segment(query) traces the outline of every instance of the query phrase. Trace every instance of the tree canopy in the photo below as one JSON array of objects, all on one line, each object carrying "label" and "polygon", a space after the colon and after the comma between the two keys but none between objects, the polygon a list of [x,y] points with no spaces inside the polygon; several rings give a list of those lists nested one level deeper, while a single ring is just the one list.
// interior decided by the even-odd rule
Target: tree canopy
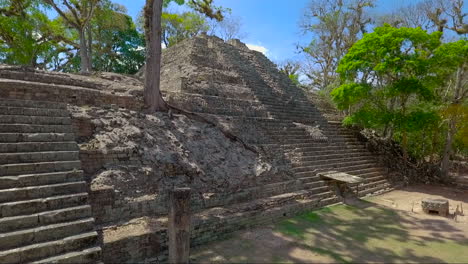
[{"label": "tree canopy", "polygon": [[[467,54],[467,40],[461,40],[450,43],[441,42],[442,32],[436,31],[432,33],[428,33],[420,28],[396,28],[387,24],[365,35],[353,45],[339,63],[337,71],[340,76],[342,84],[331,92],[332,97],[339,109],[347,111],[349,115],[343,120],[347,124],[355,124],[365,127],[380,130],[383,135],[401,142],[405,152],[409,150],[413,155],[422,156],[440,152],[442,146],[430,148],[421,149],[421,142],[428,141],[425,146],[432,146],[431,141],[436,137],[441,138],[446,127],[447,119],[452,120],[456,119],[457,131],[463,127],[466,120],[466,100],[462,99],[466,96],[466,77],[464,85],[460,75],[460,68],[466,70]],[[452,82],[460,82],[457,84],[449,85]],[[450,90],[446,89],[451,86]]]}]

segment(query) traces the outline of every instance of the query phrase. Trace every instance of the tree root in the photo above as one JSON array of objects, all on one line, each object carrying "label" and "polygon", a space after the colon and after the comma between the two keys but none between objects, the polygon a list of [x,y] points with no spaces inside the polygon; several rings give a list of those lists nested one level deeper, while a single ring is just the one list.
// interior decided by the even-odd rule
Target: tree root
[{"label": "tree root", "polygon": [[170,110],[169,111],[173,110],[173,113],[180,114],[182,114],[192,119],[209,124],[219,129],[220,129],[224,136],[234,142],[238,142],[242,144],[244,148],[253,152],[258,155],[258,151],[253,147],[244,142],[243,140],[225,129],[213,122],[204,117],[193,112],[190,112],[173,106],[166,102],[166,103]]}]

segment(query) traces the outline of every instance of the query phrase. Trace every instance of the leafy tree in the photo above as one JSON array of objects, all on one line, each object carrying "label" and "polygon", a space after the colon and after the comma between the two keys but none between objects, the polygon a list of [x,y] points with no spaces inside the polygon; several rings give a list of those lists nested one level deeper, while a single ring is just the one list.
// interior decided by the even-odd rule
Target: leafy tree
[{"label": "leafy tree", "polygon": [[336,71],[338,63],[348,50],[366,31],[368,25],[372,22],[366,13],[368,8],[373,7],[375,0],[328,0],[324,1],[312,0],[305,12],[301,27],[305,33],[312,33],[314,37],[308,46],[298,48],[305,54],[308,61],[308,69],[306,74],[311,81],[313,88],[324,89],[336,82],[338,78]]},{"label": "leafy tree", "polygon": [[0,15],[5,16],[16,16],[25,15],[25,10],[30,6],[32,1],[30,0],[21,0],[5,1],[1,1],[0,14]]},{"label": "leafy tree", "polygon": [[467,100],[468,94],[468,40],[458,40],[460,41],[444,44],[437,49],[435,53],[435,60],[437,60],[439,66],[438,70],[440,74],[445,74],[449,84],[443,87],[444,89],[440,91],[441,97],[444,102],[442,109],[442,115],[445,119],[447,126],[447,130],[445,140],[445,144],[442,156],[443,156],[441,165],[443,174],[447,177],[449,169],[449,160],[453,150],[453,143],[459,130],[462,144],[466,143],[468,120],[468,104]]},{"label": "leafy tree", "polygon": [[185,12],[180,14],[163,12],[162,17],[162,40],[166,47],[170,47],[176,44],[185,39],[193,37],[197,35],[202,32],[205,32],[209,30],[209,26],[206,18],[198,13],[194,12]]},{"label": "leafy tree", "polygon": [[299,85],[300,84],[299,79],[299,71],[301,68],[301,64],[298,62],[297,62],[290,60],[286,60],[286,61],[280,64],[279,67],[280,72],[281,72],[287,75],[292,82],[297,85]]},{"label": "leafy tree", "polygon": [[424,106],[435,99],[434,90],[443,84],[444,78],[437,70],[438,60],[433,56],[440,44],[441,33],[437,32],[430,34],[419,28],[395,28],[387,25],[375,29],[373,33],[367,34],[352,47],[339,63],[338,72],[341,77],[343,84],[331,92],[332,98],[340,109],[346,109],[355,108],[344,121],[349,124],[358,124],[368,127],[374,128],[394,131],[395,137],[401,141],[404,152],[404,157],[407,159],[408,133],[421,131],[430,125],[439,122],[439,117],[436,112]]},{"label": "leafy tree", "polygon": [[62,0],[61,4],[56,0],[42,0],[47,4],[55,10],[64,21],[78,32],[80,44],[79,45],[80,56],[81,72],[85,73],[91,70],[91,58],[90,43],[88,43],[86,35],[86,30],[90,30],[88,28],[90,20],[92,19],[97,5],[101,0]]},{"label": "leafy tree", "polygon": [[[0,60],[5,63],[10,64],[28,65],[34,67],[46,68],[51,59],[49,55],[50,50],[59,49],[59,43],[63,39],[61,36],[63,29],[60,25],[51,21],[41,9],[41,5],[40,1],[18,1],[22,3],[19,7],[12,4],[16,2],[2,0],[0,3],[0,10],[8,10],[5,15],[0,16]],[[16,6],[12,8],[10,5]]]},{"label": "leafy tree", "polygon": [[[146,57],[145,80],[144,95],[145,105],[148,112],[163,111],[167,111],[169,107],[162,97],[160,89],[160,77],[161,55],[162,50],[161,45],[162,40],[161,37],[162,33],[161,20],[163,4],[163,0],[147,0],[144,11],[145,23],[144,29],[145,29],[146,44],[147,50]],[[222,20],[223,16],[221,10],[212,6],[212,0],[190,0],[189,3],[195,10],[211,18]],[[172,0],[179,4],[184,4],[185,0]],[[171,0],[166,0],[164,4],[170,4]]]},{"label": "leafy tree", "polygon": [[108,0],[103,0],[96,9],[94,18],[90,21],[90,33],[88,37],[91,43],[90,50],[93,50],[92,56],[93,68],[98,71],[102,71],[131,74],[136,73],[143,64],[145,55],[144,50],[145,43],[143,35],[138,32],[132,18],[126,14],[127,11],[125,7],[115,4]]}]

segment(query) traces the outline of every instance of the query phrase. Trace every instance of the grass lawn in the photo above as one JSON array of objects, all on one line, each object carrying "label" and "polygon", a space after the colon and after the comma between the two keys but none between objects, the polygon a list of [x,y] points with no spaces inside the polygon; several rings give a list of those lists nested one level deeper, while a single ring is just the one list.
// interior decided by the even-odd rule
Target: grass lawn
[{"label": "grass lawn", "polygon": [[321,209],[282,221],[271,227],[261,228],[237,233],[230,239],[201,247],[192,252],[195,262],[228,262],[299,263],[354,263],[359,262],[412,263],[438,263],[442,262],[457,263],[468,263],[468,236],[466,224],[456,223],[452,220],[436,216],[429,216],[396,210],[373,203],[372,199],[359,202],[357,206],[337,205]]}]

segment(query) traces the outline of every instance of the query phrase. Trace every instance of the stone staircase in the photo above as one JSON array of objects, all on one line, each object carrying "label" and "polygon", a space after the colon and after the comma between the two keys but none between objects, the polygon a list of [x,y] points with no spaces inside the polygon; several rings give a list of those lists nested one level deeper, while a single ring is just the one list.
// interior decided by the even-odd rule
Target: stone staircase
[{"label": "stone staircase", "polygon": [[[373,156],[356,138],[352,132],[342,127],[340,121],[328,121],[310,101],[304,92],[291,83],[287,76],[280,74],[273,63],[260,53],[239,49],[239,54],[242,59],[252,63],[237,69],[246,80],[259,102],[264,105],[272,118],[284,122],[297,123],[318,128],[326,136],[326,140],[312,136],[303,128],[289,126],[286,130],[284,126],[271,126],[268,130],[272,138],[281,144],[282,149],[291,158],[293,170],[297,178],[301,179],[308,178],[312,182],[304,186],[306,191],[310,185],[314,188],[320,188],[326,184],[315,175],[322,171],[336,170],[365,178],[365,183],[359,188],[361,196],[372,193],[392,190],[391,185],[385,178],[385,169],[377,164]],[[316,189],[326,191],[326,188]]]},{"label": "stone staircase", "polygon": [[91,263],[99,261],[101,249],[98,243],[98,236],[94,229],[94,219],[91,214],[91,208],[87,201],[88,196],[86,183],[83,179],[79,157],[79,151],[72,129],[70,117],[65,104],[46,102],[0,99],[0,263]]},{"label": "stone staircase", "polygon": [[[363,177],[367,180],[359,188],[359,196],[392,190],[386,178],[386,169],[377,164],[375,159],[355,137],[338,122],[328,121],[303,92],[277,71],[275,66],[262,54],[227,44],[220,40],[203,37],[192,40],[193,48],[177,47],[166,50],[166,58],[177,60],[163,70],[163,93],[168,101],[184,109],[198,113],[207,117],[227,121],[235,134],[246,142],[270,153],[284,157],[288,175],[265,179],[247,188],[227,193],[216,193],[213,197],[220,196],[223,203],[206,199],[202,207],[194,209],[192,240],[194,246],[218,239],[225,234],[241,229],[273,222],[283,217],[339,202],[335,192],[316,174],[321,171],[336,170]],[[14,200],[0,200],[0,245],[0,262],[27,262],[43,259],[45,263],[69,258],[71,263],[97,260],[100,254],[93,229],[91,211],[86,201],[87,196],[78,159],[78,149],[71,131],[70,120],[63,105],[46,103],[2,100],[0,104],[0,123],[8,124],[0,129],[0,181],[0,199],[13,188],[24,195],[15,194]],[[150,224],[140,223],[142,215],[136,213],[133,219],[122,218],[118,213],[114,223],[98,224],[103,237],[103,260],[110,263],[151,261],[167,249],[165,230],[166,214],[156,210],[145,215],[152,219]],[[3,207],[11,202],[22,204],[35,203],[39,198],[41,206],[27,207],[7,216]],[[305,127],[318,127],[325,138],[312,135]],[[68,84],[71,90],[80,90],[88,83]],[[115,207],[115,211],[140,210],[143,206],[131,205],[131,209]],[[15,242],[2,242],[15,240],[4,237],[17,235],[22,239]],[[37,254],[23,259],[37,246]],[[105,240],[108,233],[120,239]],[[26,235],[36,234],[32,243]],[[60,230],[56,232],[39,232],[38,230]],[[207,69],[216,73],[206,77]],[[161,223],[160,228],[146,228]],[[223,78],[227,78],[229,84],[222,84]],[[154,199],[147,207],[156,204]],[[247,125],[250,130],[244,129],[242,125]],[[3,174],[7,166],[9,172]],[[195,73],[187,77],[186,73]]]}]

